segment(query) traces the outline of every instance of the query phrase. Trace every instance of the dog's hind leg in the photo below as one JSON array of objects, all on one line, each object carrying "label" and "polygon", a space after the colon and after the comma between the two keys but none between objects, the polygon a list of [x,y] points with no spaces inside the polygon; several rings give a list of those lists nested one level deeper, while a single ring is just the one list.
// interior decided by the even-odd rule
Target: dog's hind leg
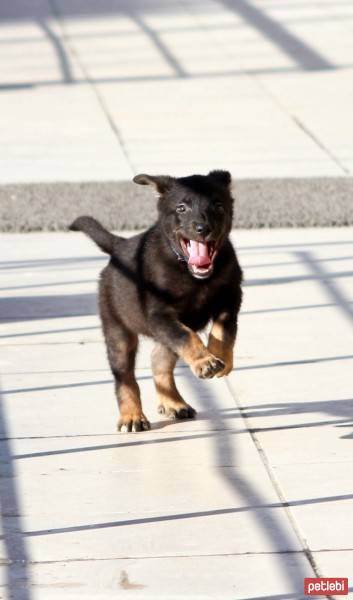
[{"label": "dog's hind leg", "polygon": [[116,394],[120,413],[120,417],[118,423],[118,430],[124,432],[150,430],[150,424],[142,411],[140,395],[140,391],[134,375],[135,359],[138,343],[138,337],[120,323],[106,318],[102,318],[103,330],[105,337],[109,362],[115,381]]},{"label": "dog's hind leg", "polygon": [[159,413],[171,418],[176,419],[193,418],[197,412],[183,400],[176,387],[173,371],[178,357],[173,351],[160,343],[156,343],[152,353],[152,369],[154,381],[157,393],[158,407]]}]

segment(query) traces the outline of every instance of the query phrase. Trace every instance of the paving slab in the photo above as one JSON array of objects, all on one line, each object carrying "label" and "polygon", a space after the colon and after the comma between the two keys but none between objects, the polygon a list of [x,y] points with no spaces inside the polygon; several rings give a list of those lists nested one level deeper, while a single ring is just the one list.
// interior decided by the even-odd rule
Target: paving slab
[{"label": "paving slab", "polygon": [[[350,516],[353,509],[353,497],[351,481],[352,462],[342,461],[331,462],[327,463],[323,456],[322,463],[273,466],[274,473],[291,506],[291,511],[304,537],[313,551],[326,549],[337,550],[350,548],[353,532],[352,520]],[[326,443],[325,439],[318,446],[319,448]],[[300,501],[294,500],[300,493]],[[351,577],[351,571],[346,576]],[[342,443],[348,443],[344,439]]]},{"label": "paving slab", "polygon": [[27,319],[23,320],[19,319],[15,321],[11,320],[4,321],[1,325],[0,346],[25,343],[27,345],[35,345],[39,343],[55,344],[64,342],[69,343],[80,342],[84,343],[102,341],[103,338],[100,325],[99,319],[96,315],[86,316],[66,317],[66,322],[64,326],[62,322],[62,317],[56,317],[49,319],[44,318],[39,321],[35,319]]},{"label": "paving slab", "polygon": [[[348,173],[351,167],[352,159],[352,149],[350,145],[349,132],[352,126],[352,116],[348,109],[348,104],[353,92],[352,78],[346,76],[344,71],[337,70],[331,76],[332,87],[328,89],[326,76],[322,73],[313,73],[309,77],[307,73],[297,74],[279,81],[274,77],[269,76],[261,79],[269,91],[308,135],[319,142],[339,165]],[[323,93],[325,97],[325,103],[319,101]]]},{"label": "paving slab", "polygon": [[353,596],[353,588],[350,575],[352,568],[353,550],[345,550],[347,551],[335,552],[326,551],[314,553],[315,559],[319,567],[323,572],[332,573],[334,577],[347,577],[348,573],[349,581],[349,592],[346,597],[351,599]]},{"label": "paving slab", "polygon": [[[88,179],[108,180],[112,178],[129,179],[132,174],[131,168],[111,126],[93,89],[88,83],[79,61],[71,51],[63,36],[61,26],[55,14],[52,3],[42,0],[25,3],[4,3],[1,9],[2,52],[0,62],[1,84],[0,107],[7,117],[2,126],[2,143],[0,150],[1,175],[0,184],[18,181],[23,184],[38,181],[80,181]],[[77,81],[84,85],[74,85]]]},{"label": "paving slab", "polygon": [[[39,94],[37,89],[26,92],[24,97],[16,92],[10,91],[2,94],[0,101],[1,109],[9,115],[2,128],[3,138],[0,159],[2,165],[0,183],[4,184],[16,181],[23,184],[39,181],[80,181],[92,178],[94,172],[94,180],[111,180],[117,176],[124,180],[132,177],[133,173],[127,162],[111,128],[105,119],[95,95],[86,87],[57,87],[54,92],[46,89]],[[21,114],[21,130],[16,127]]]},{"label": "paving slab", "polygon": [[[106,598],[142,598],[150,600],[156,598],[172,600],[183,598],[194,600],[209,600],[215,598],[241,600],[258,600],[268,598],[275,600],[300,600],[304,597],[298,592],[294,595],[289,581],[297,580],[297,590],[301,588],[302,581],[298,577],[298,560],[304,573],[311,574],[302,556],[298,558],[292,555],[276,555],[240,556],[184,557],[140,559],[118,559],[101,561],[98,569],[96,561],[59,562],[46,564],[32,564],[25,575],[31,582],[31,599],[36,600],[55,600],[63,598],[70,600],[83,597],[90,599],[106,600]],[[4,567],[0,567],[0,576],[4,582],[6,575]],[[259,580],[262,591],[259,596]]]}]

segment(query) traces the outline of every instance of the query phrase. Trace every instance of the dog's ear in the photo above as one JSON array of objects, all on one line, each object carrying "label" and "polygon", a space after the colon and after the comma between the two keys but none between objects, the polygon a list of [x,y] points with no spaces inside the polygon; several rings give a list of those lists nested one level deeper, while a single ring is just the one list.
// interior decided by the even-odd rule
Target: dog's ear
[{"label": "dog's ear", "polygon": [[146,174],[138,174],[132,179],[135,183],[143,185],[154,185],[158,192],[161,193],[165,192],[172,184],[172,177],[162,175],[160,176],[154,176]]},{"label": "dog's ear", "polygon": [[230,188],[232,179],[231,180],[231,175],[229,171],[221,170],[214,170],[209,172],[209,177],[210,177],[216,181],[219,185],[228,189]]}]

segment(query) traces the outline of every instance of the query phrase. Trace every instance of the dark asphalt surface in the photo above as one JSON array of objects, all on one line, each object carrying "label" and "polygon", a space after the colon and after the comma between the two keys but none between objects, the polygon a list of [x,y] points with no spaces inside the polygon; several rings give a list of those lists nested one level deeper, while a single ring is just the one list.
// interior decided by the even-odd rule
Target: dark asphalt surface
[{"label": "dark asphalt surface", "polygon": [[[131,230],[144,228],[152,224],[156,216],[156,199],[151,189],[138,186],[131,182],[91,182],[89,183],[50,183],[0,186],[0,231],[16,232],[59,230],[67,229],[72,220],[83,213],[98,218],[108,229]],[[336,178],[280,179],[239,180],[234,187],[234,195],[236,199],[234,225],[238,228],[341,226],[353,225],[353,178],[349,177]]]}]

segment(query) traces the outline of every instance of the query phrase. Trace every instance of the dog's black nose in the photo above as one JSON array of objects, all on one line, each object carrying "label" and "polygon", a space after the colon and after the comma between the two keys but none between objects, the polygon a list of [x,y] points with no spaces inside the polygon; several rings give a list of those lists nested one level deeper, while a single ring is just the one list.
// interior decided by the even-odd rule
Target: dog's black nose
[{"label": "dog's black nose", "polygon": [[194,225],[195,231],[199,234],[203,235],[207,235],[210,231],[209,227],[207,224],[203,223],[195,223]]}]

